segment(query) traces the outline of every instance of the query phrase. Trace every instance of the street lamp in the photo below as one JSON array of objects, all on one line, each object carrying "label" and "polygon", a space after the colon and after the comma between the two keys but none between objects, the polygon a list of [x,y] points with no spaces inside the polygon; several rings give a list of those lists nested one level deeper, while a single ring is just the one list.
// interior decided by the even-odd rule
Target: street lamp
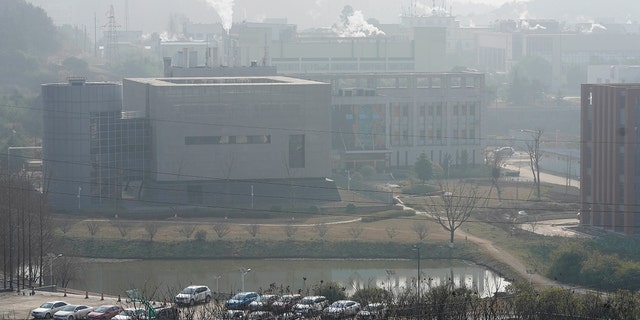
[{"label": "street lamp", "polygon": [[242,290],[244,293],[245,289],[245,275],[250,272],[251,272],[251,269],[249,268],[241,268],[241,272]]},{"label": "street lamp", "polygon": [[216,294],[219,294],[219,279],[223,276],[217,275],[214,277],[216,281]]},{"label": "street lamp", "polygon": [[414,244],[411,249],[417,252],[417,290],[418,310],[418,319],[422,318],[421,317],[421,297],[420,276],[421,272],[420,267],[420,247],[416,244]]},{"label": "street lamp", "polygon": [[63,256],[63,254],[59,254],[57,255],[52,255],[50,261],[50,284],[52,287],[53,289],[54,283],[53,266],[53,264],[54,260],[58,258]]}]

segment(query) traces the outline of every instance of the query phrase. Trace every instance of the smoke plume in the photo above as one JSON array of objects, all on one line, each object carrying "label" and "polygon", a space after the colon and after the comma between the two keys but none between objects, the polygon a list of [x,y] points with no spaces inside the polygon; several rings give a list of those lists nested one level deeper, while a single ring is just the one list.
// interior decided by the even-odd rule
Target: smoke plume
[{"label": "smoke plume", "polygon": [[362,11],[355,11],[347,17],[346,21],[333,27],[333,31],[337,33],[341,37],[366,37],[378,35],[382,35],[386,34],[375,26],[367,22],[364,17]]},{"label": "smoke plume", "polygon": [[223,28],[228,32],[231,28],[233,20],[233,12],[234,0],[206,0],[206,3],[214,9],[217,13],[221,19]]}]

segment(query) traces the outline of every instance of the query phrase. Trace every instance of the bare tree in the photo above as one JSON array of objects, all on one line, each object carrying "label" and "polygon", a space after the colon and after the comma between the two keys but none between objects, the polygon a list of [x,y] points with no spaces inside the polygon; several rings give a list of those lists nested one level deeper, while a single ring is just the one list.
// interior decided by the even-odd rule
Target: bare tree
[{"label": "bare tree", "polygon": [[319,237],[324,238],[327,234],[329,229],[327,224],[325,223],[318,223],[313,226],[314,232],[315,230]]},{"label": "bare tree", "polygon": [[385,228],[385,230],[389,238],[392,239],[398,234],[398,230],[394,227],[391,227],[389,226]]},{"label": "bare tree", "polygon": [[186,239],[190,239],[194,232],[195,232],[196,226],[197,225],[189,224],[184,224],[178,228],[178,232],[179,234],[184,236]]},{"label": "bare tree", "polygon": [[425,223],[419,222],[414,222],[412,226],[412,229],[416,234],[420,241],[424,240],[427,236],[428,232],[428,229]]},{"label": "bare tree", "polygon": [[502,174],[502,168],[505,162],[506,154],[498,150],[491,150],[486,153],[485,157],[488,165],[491,171],[491,178],[492,184],[490,189],[488,193],[487,201],[491,195],[493,188],[495,188],[498,196],[498,200],[502,202],[501,193],[501,189],[499,184],[499,180]]},{"label": "bare tree", "polygon": [[526,141],[527,153],[529,157],[529,165],[533,175],[534,184],[536,188],[537,199],[540,199],[541,195],[540,184],[540,169],[539,164],[542,159],[543,152],[540,148],[541,138],[544,132],[541,128],[536,130],[520,130],[523,132],[530,133],[532,140]]},{"label": "bare tree", "polygon": [[149,237],[149,240],[152,241],[159,230],[159,224],[154,222],[150,222],[145,224],[144,228],[147,233]]},{"label": "bare tree", "polygon": [[71,229],[72,225],[72,224],[70,221],[66,220],[60,220],[62,221],[58,221],[57,224],[60,230],[65,234]]},{"label": "bare tree", "polygon": [[454,237],[455,231],[467,221],[480,198],[479,192],[476,186],[469,183],[460,182],[460,183],[445,184],[441,183],[440,186],[444,193],[438,196],[427,197],[425,208],[430,215],[446,230],[450,233],[450,248],[454,248]]},{"label": "bare tree", "polygon": [[118,230],[121,235],[122,238],[125,238],[128,234],[132,228],[131,224],[127,222],[123,221],[115,221],[114,223],[113,221],[113,226]]},{"label": "bare tree", "polygon": [[213,229],[216,233],[219,238],[222,238],[227,235],[230,231],[230,224],[224,222],[220,222],[213,225]]},{"label": "bare tree", "polygon": [[358,226],[352,226],[348,229],[348,233],[355,239],[359,238],[359,237],[363,231],[363,230],[362,226],[356,225]]},{"label": "bare tree", "polygon": [[99,222],[95,221],[88,221],[87,220],[86,225],[91,236],[95,236],[97,233],[100,227],[100,226]]},{"label": "bare tree", "polygon": [[292,224],[288,224],[284,226],[283,227],[286,237],[290,238],[292,237],[297,233],[298,227]]},{"label": "bare tree", "polygon": [[54,280],[54,283],[59,283],[63,287],[67,287],[70,281],[75,280],[81,271],[80,265],[75,258],[71,257],[63,256],[56,261],[56,263],[51,267],[55,269],[54,274],[59,282]]},{"label": "bare tree", "polygon": [[249,224],[251,225],[247,225],[245,229],[251,236],[255,238],[259,232],[260,228],[260,225],[258,224]]}]

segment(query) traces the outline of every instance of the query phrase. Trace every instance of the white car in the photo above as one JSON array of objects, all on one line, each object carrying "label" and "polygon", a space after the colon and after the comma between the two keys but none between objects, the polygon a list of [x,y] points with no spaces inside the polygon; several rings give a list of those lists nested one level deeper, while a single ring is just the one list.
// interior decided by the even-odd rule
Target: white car
[{"label": "white car", "polygon": [[36,309],[32,310],[31,314],[34,318],[39,319],[51,319],[55,313],[68,304],[63,301],[52,301],[50,302],[46,302]]},{"label": "white car", "polygon": [[357,302],[350,300],[339,300],[334,302],[328,307],[323,310],[322,318],[327,319],[340,319],[354,316],[361,310],[361,305]]},{"label": "white car", "polygon": [[328,301],[326,297],[322,296],[308,296],[300,300],[297,304],[293,306],[292,311],[294,313],[306,316],[311,315],[311,316],[316,315],[322,312],[324,308],[328,306]]},{"label": "white car", "polygon": [[190,305],[192,306],[196,303],[205,302],[203,303],[208,303],[212,297],[212,293],[210,289],[206,286],[202,285],[193,285],[185,288],[175,297],[175,303],[179,305]]},{"label": "white car", "polygon": [[54,313],[53,318],[56,320],[67,320],[86,319],[89,312],[93,311],[93,307],[85,306],[87,305],[74,305],[68,304],[58,311]]}]

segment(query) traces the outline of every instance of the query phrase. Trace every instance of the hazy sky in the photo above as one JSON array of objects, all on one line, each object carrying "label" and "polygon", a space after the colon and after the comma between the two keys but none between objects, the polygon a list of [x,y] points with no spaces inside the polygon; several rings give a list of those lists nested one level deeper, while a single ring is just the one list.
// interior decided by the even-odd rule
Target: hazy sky
[{"label": "hazy sky", "polygon": [[[124,28],[127,15],[129,30],[142,30],[146,32],[161,31],[166,30],[170,15],[185,17],[193,22],[204,23],[221,22],[212,4],[233,1],[233,21],[237,22],[245,20],[258,22],[266,18],[287,18],[289,23],[296,24],[302,29],[313,27],[328,27],[337,21],[343,7],[347,4],[363,12],[365,18],[375,18],[384,23],[398,23],[400,14],[407,11],[412,3],[416,3],[416,7],[429,7],[433,5],[433,0],[399,0],[395,1],[383,0],[274,0],[268,1],[248,0],[108,0],[26,0],[45,9],[57,25],[66,24],[93,28],[95,23],[98,27],[106,25],[108,8],[113,5],[118,23]],[[444,6],[458,15],[475,9],[480,4],[500,5],[508,0],[435,0],[437,6]],[[128,6],[128,15],[125,14],[125,6]],[[476,3],[472,6],[467,2]]]}]

